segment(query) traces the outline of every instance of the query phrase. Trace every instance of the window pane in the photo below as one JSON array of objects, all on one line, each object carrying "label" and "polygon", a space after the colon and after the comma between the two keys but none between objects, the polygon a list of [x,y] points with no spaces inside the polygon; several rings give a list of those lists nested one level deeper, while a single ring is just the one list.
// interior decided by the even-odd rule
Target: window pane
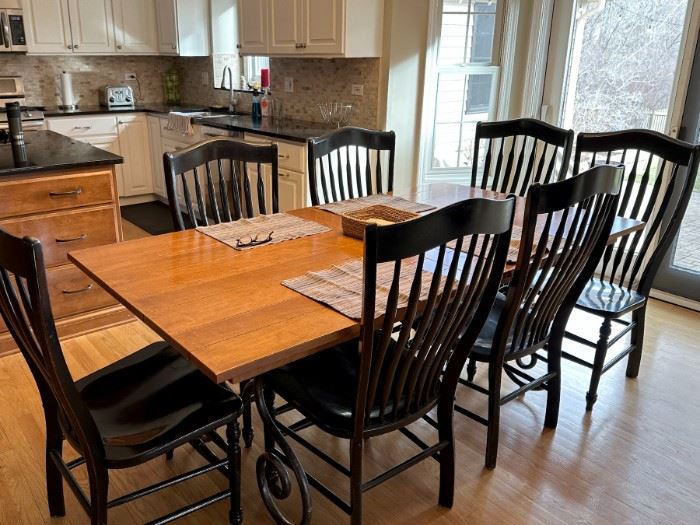
[{"label": "window pane", "polygon": [[468,63],[490,63],[492,59],[492,53],[496,11],[496,0],[444,0],[443,7],[440,46],[438,64],[443,65],[454,65]]}]

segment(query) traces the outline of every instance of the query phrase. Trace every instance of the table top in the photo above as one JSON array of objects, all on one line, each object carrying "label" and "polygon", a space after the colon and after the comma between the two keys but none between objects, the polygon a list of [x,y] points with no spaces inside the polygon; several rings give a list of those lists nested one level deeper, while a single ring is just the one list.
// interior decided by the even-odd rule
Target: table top
[{"label": "table top", "polygon": [[[195,230],[173,233],[71,252],[69,258],[134,314],[201,369],[211,380],[239,382],[353,338],[359,334],[359,323],[326,306],[283,286],[283,280],[362,256],[362,242],[343,235],[340,216],[315,208],[303,208],[290,213],[331,227],[331,231],[250,250],[238,251]],[[440,207],[471,197],[499,197],[496,193],[452,184],[440,183],[419,188],[415,191],[395,194]],[[644,223],[617,218],[611,240],[642,228]],[[516,213],[516,223],[522,222],[523,211]],[[518,209],[523,210],[524,200],[519,200]]]}]

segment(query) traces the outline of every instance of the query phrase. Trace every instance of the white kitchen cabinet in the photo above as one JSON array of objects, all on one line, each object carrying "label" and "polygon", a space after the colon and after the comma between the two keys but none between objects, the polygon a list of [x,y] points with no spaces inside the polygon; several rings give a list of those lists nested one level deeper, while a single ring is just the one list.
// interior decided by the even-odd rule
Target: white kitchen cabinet
[{"label": "white kitchen cabinet", "polygon": [[208,56],[210,52],[209,38],[210,16],[207,0],[156,0],[156,15],[158,31],[158,51],[162,54],[167,54],[183,56]]},{"label": "white kitchen cabinet", "polygon": [[[116,155],[122,155],[118,136],[114,135],[115,136],[98,136],[92,137],[84,141],[96,147],[107,151]],[[118,195],[122,195],[124,191],[124,182],[122,165],[118,164],[115,167]]]},{"label": "white kitchen cabinet", "polygon": [[264,55],[268,54],[268,0],[238,0],[239,40],[239,49],[242,54],[255,55]]},{"label": "white kitchen cabinet", "polygon": [[39,54],[97,54],[114,53],[115,47],[111,0],[25,0],[24,7],[28,41],[28,52]]},{"label": "white kitchen cabinet", "polygon": [[300,208],[305,207],[305,174],[293,172],[285,170],[278,170],[278,186],[279,212],[285,212]]},{"label": "white kitchen cabinet", "polygon": [[165,179],[163,163],[163,145],[161,135],[161,121],[165,120],[158,117],[149,115],[147,118],[147,122],[150,140],[151,160],[151,166],[153,178],[153,192],[163,199],[167,199],[167,192],[165,184]]},{"label": "white kitchen cabinet", "polygon": [[117,117],[118,130],[120,149],[125,162],[122,166],[124,184],[123,192],[119,195],[130,196],[148,194],[153,192],[153,180],[148,124],[144,115],[134,114],[125,114]]},{"label": "white kitchen cabinet", "polygon": [[158,34],[156,20],[156,7],[155,0],[112,0],[114,15],[114,30],[117,52],[127,54],[158,54]]},{"label": "white kitchen cabinet", "polygon": [[240,14],[239,18],[240,50],[243,55],[265,54],[273,56],[299,55],[327,57],[380,57],[382,48],[383,12],[383,0],[255,0],[244,0],[239,3]]}]

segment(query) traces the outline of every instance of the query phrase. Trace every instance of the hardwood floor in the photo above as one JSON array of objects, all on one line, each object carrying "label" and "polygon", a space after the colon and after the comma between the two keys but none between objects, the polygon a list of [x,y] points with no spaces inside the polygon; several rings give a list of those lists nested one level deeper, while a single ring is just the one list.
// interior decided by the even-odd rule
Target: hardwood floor
[{"label": "hardwood floor", "polygon": [[[648,313],[645,353],[638,381],[624,378],[624,364],[604,375],[593,414],[586,414],[584,396],[589,379],[588,372],[565,361],[560,423],[557,431],[543,431],[545,395],[535,391],[503,407],[498,468],[493,471],[482,470],[486,428],[466,418],[456,415],[457,455],[457,485],[454,509],[448,510],[437,506],[438,465],[428,460],[365,495],[365,523],[370,524],[572,524],[698,523],[700,514],[700,402],[696,394],[700,371],[700,314],[652,300]],[[48,517],[44,480],[44,433],[39,398],[27,368],[19,354],[0,359],[0,524],[85,524],[89,521],[67,487],[66,491],[67,517],[53,520]],[[64,342],[64,348],[73,374],[77,378],[157,338],[143,324],[131,323]],[[110,524],[141,523],[225,486],[222,475],[215,473],[110,511]],[[174,461],[159,459],[136,469],[112,473],[111,494],[115,496],[200,463],[197,455],[186,446],[176,452]],[[262,433],[258,424],[254,448],[244,451],[244,515],[247,524],[271,523],[261,501],[255,481],[255,462],[260,452]],[[408,456],[413,447],[404,437],[397,435],[370,441],[367,448],[367,476]],[[350,523],[345,515],[313,490],[314,524]],[[307,455],[300,455],[305,467],[346,495],[346,480]],[[226,501],[184,519],[180,523],[227,523]],[[346,459],[347,444],[309,429],[308,436],[338,458]],[[462,388],[459,400],[473,407],[485,408],[485,399]],[[416,424],[417,432],[426,437],[431,436],[428,425]]]}]

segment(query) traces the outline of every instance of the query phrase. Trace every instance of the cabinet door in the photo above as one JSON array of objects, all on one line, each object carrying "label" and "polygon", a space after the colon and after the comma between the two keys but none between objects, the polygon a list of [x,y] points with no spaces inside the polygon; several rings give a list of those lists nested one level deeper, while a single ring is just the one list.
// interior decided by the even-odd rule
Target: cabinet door
[{"label": "cabinet door", "polygon": [[178,54],[178,49],[176,0],[156,0],[156,14],[158,30],[158,49],[161,54]]},{"label": "cabinet door", "polygon": [[346,4],[345,0],[305,0],[304,23],[305,36],[304,45],[304,52],[308,54],[328,54],[339,55],[344,52],[345,12]]},{"label": "cabinet door", "polygon": [[165,182],[165,177],[163,163],[163,145],[161,137],[161,119],[157,117],[148,116],[147,121],[150,138],[151,158],[153,181],[153,192],[162,198],[167,199],[167,192]]},{"label": "cabinet door", "polygon": [[149,133],[146,118],[142,116],[128,116],[124,115],[118,120],[120,152],[124,159],[123,169],[124,185],[122,196],[129,196],[153,193],[153,180],[150,148],[149,147]]},{"label": "cabinet door", "polygon": [[[105,136],[97,136],[82,138],[81,140],[96,147],[117,155],[122,155],[119,142],[119,137],[115,135],[109,135]],[[124,187],[123,168],[121,164],[117,164],[115,167],[118,195],[123,195]]]},{"label": "cabinet door", "polygon": [[132,54],[153,54],[158,52],[158,42],[155,0],[112,0],[114,9],[114,22],[117,52]]},{"label": "cabinet door", "polygon": [[239,14],[239,40],[240,52],[244,54],[268,54],[267,16],[267,8],[268,2],[259,0],[239,0],[238,4]]},{"label": "cabinet door", "polygon": [[279,169],[278,185],[279,211],[284,212],[304,207],[305,202],[304,193],[304,175],[300,173],[290,172]]},{"label": "cabinet door", "polygon": [[68,4],[61,0],[24,0],[24,15],[27,40],[28,52],[41,54],[56,53],[70,53],[72,49]]},{"label": "cabinet door", "polygon": [[114,42],[112,5],[110,0],[68,0],[73,48],[74,53],[90,54],[115,52]]},{"label": "cabinet door", "polygon": [[270,11],[269,16],[270,24],[269,47],[269,52],[277,54],[295,54],[304,52],[300,45],[304,42],[303,29],[303,0],[270,0],[269,7]]}]

